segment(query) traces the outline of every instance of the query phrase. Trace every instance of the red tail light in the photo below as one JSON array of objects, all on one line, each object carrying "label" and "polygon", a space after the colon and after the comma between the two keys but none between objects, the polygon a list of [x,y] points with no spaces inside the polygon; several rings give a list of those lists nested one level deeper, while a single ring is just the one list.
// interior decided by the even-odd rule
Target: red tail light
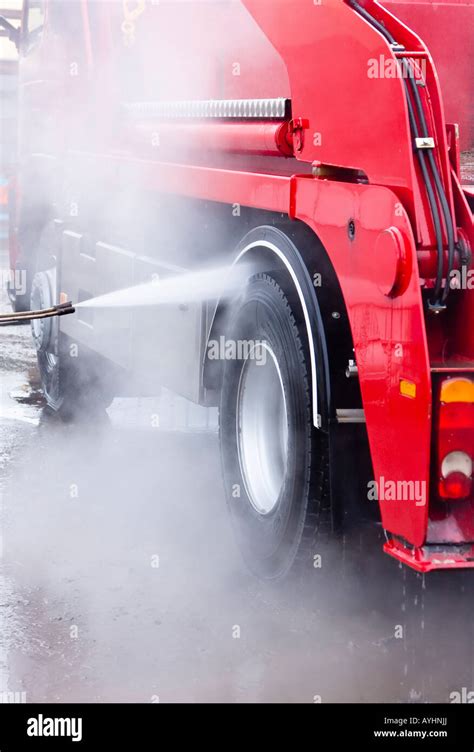
[{"label": "red tail light", "polygon": [[438,487],[440,499],[449,500],[458,500],[470,498],[473,492],[473,484],[472,480],[474,459],[474,381],[465,377],[453,377],[443,381],[441,385],[438,424]]},{"label": "red tail light", "polygon": [[441,479],[439,483],[439,494],[442,499],[464,499],[469,497],[471,490],[472,480],[464,475],[460,472],[453,472],[446,477]]}]

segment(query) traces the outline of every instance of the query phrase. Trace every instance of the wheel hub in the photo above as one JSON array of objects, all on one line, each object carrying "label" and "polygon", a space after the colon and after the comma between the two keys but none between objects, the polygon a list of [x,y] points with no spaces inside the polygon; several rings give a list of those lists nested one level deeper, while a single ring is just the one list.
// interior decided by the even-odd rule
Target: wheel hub
[{"label": "wheel hub", "polygon": [[[55,296],[53,293],[53,281],[51,278],[51,273],[47,271],[43,271],[35,274],[33,281],[31,293],[31,310],[37,310],[49,308],[55,304]],[[32,333],[36,348],[39,352],[48,352],[51,346],[54,323],[53,319],[46,318],[44,319],[33,319],[31,323]]]},{"label": "wheel hub", "polygon": [[276,507],[285,478],[287,467],[288,441],[288,420],[286,400],[280,368],[274,352],[267,343],[258,343],[254,348],[249,358],[244,363],[240,378],[237,397],[237,439],[240,467],[250,501],[257,512],[262,515],[267,515]]}]

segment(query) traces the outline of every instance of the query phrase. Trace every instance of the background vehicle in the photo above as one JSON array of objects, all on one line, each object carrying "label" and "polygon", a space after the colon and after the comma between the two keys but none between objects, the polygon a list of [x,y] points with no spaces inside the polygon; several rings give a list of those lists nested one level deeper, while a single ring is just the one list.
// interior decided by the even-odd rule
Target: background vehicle
[{"label": "background vehicle", "polygon": [[[318,551],[318,536],[340,528],[356,515],[379,513],[387,538],[384,551],[419,570],[474,566],[473,482],[474,434],[474,292],[470,283],[473,241],[472,188],[461,187],[460,152],[473,146],[469,56],[458,65],[454,44],[439,45],[440,16],[446,12],[453,23],[441,25],[459,46],[472,44],[472,6],[454,2],[412,8],[410,4],[325,0],[323,4],[285,0],[96,3],[29,0],[25,3],[20,34],[20,132],[11,246],[12,266],[26,272],[28,291],[14,300],[15,307],[50,307],[64,294],[76,303],[158,277],[229,266],[245,279],[233,295],[202,301],[189,296],[160,307],[78,309],[77,316],[38,324],[34,333],[46,399],[58,411],[97,409],[118,394],[151,393],[163,384],[201,405],[219,405],[224,485],[241,548],[250,566],[263,577],[282,576],[298,556],[311,559]],[[263,357],[208,358],[209,342],[253,342],[251,353]],[[446,122],[436,66],[423,40],[396,16],[409,20],[412,10],[415,31],[434,40],[451,122]],[[368,502],[368,477],[379,502]]]}]

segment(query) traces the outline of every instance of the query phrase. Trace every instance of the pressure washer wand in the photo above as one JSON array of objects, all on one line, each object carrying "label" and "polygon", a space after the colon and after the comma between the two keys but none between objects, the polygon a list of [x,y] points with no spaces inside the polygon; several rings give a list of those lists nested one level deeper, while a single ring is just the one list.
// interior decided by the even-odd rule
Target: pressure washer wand
[{"label": "pressure washer wand", "polygon": [[68,300],[68,302],[58,304],[47,309],[14,313],[0,314],[0,326],[10,324],[19,323],[26,321],[65,315],[76,312],[72,302]]}]

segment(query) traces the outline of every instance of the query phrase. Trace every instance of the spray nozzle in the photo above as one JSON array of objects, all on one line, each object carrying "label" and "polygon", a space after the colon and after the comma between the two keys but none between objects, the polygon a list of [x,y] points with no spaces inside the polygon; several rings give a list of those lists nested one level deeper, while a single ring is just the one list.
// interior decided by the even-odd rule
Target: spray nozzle
[{"label": "spray nozzle", "polygon": [[43,309],[32,311],[28,311],[13,313],[0,314],[0,325],[4,325],[37,319],[64,315],[74,313],[75,309],[71,301],[63,302],[47,309]]}]

